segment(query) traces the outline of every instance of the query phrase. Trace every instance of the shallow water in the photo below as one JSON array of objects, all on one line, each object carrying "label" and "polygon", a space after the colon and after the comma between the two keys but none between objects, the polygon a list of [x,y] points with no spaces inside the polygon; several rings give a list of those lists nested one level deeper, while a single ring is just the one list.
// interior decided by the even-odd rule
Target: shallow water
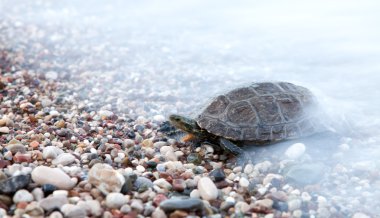
[{"label": "shallow water", "polygon": [[[111,4],[104,1],[97,1],[89,6],[84,3],[79,4],[75,1],[55,2],[38,1],[28,2],[2,0],[0,4],[0,19],[18,20],[22,23],[46,26],[84,26],[94,30],[92,37],[84,38],[79,34],[78,38],[82,46],[94,47],[98,46],[106,52],[98,64],[111,70],[106,71],[101,68],[91,73],[92,77],[106,81],[107,88],[115,89],[115,97],[134,102],[143,109],[144,114],[129,110],[124,112],[150,117],[156,114],[162,114],[166,116],[171,113],[192,114],[212,96],[234,86],[253,81],[286,81],[305,86],[312,90],[329,115],[333,126],[341,136],[338,140],[315,141],[299,140],[305,143],[307,151],[315,160],[324,157],[349,165],[355,163],[370,162],[368,166],[379,167],[380,141],[380,87],[380,30],[378,26],[380,19],[378,11],[380,3],[374,0],[354,1],[301,1],[293,0],[284,2],[276,1],[240,1],[232,3],[225,1],[183,1],[179,2],[159,1],[115,1]],[[75,42],[68,39],[61,39],[59,34],[51,35],[51,41],[63,45]],[[15,48],[18,44],[17,37],[9,37],[7,43],[9,49]],[[349,144],[350,149],[340,153],[334,149],[344,143]],[[282,152],[288,145],[267,147],[275,152]],[[313,153],[313,144],[332,145],[334,152],[327,145]],[[98,91],[97,96],[106,98],[109,93]]]}]

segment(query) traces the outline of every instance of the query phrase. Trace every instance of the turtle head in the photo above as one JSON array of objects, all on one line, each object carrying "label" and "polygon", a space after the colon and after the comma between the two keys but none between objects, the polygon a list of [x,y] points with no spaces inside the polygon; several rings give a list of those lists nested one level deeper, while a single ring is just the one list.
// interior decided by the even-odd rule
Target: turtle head
[{"label": "turtle head", "polygon": [[179,129],[180,129],[188,133],[197,135],[201,133],[201,129],[200,128],[194,119],[188,118],[180,115],[176,115],[174,114],[169,116],[169,119],[172,125]]}]

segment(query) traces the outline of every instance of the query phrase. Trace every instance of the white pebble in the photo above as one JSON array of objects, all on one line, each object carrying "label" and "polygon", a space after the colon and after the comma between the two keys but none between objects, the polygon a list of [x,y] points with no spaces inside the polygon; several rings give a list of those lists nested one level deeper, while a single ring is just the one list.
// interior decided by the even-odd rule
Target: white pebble
[{"label": "white pebble", "polygon": [[302,143],[296,143],[292,145],[285,151],[285,155],[289,158],[292,159],[296,159],[303,155],[306,149],[305,145]]},{"label": "white pebble", "polygon": [[143,166],[139,165],[136,167],[136,170],[141,173],[145,172],[145,168]]},{"label": "white pebble", "polygon": [[240,177],[239,184],[240,186],[244,188],[247,188],[249,186],[249,182],[248,179],[247,179],[243,177],[241,179]]},{"label": "white pebble", "polygon": [[13,197],[13,201],[14,203],[25,202],[30,202],[34,200],[34,198],[32,194],[28,191],[24,189],[21,189],[19,190],[15,193]]},{"label": "white pebble", "polygon": [[106,203],[107,207],[111,208],[118,209],[123,205],[127,203],[127,200],[123,194],[119,193],[109,193],[106,197]]},{"label": "white pebble", "polygon": [[218,195],[218,190],[214,183],[213,182],[209,177],[202,177],[198,182],[198,189],[203,200],[213,200],[217,199]]}]

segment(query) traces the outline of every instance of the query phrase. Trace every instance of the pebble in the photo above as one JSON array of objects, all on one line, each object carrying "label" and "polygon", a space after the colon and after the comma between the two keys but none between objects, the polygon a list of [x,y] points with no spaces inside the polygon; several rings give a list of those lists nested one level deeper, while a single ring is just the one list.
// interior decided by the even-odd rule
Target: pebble
[{"label": "pebble", "polygon": [[248,188],[248,187],[250,183],[251,182],[247,181],[249,180],[243,177],[241,177],[239,181],[239,185],[244,188]]},{"label": "pebble", "polygon": [[9,127],[0,127],[0,133],[4,134],[8,134],[10,131]]},{"label": "pebble", "polygon": [[214,183],[213,182],[209,177],[203,177],[198,181],[198,185],[197,187],[200,193],[200,196],[205,200],[213,200],[217,199],[218,195],[218,190]]},{"label": "pebble", "polygon": [[142,201],[139,199],[132,199],[131,206],[131,208],[135,210],[139,213],[141,213],[143,211],[144,207]]},{"label": "pebble", "polygon": [[65,218],[73,218],[86,217],[86,213],[87,214],[84,208],[76,205],[70,204],[64,204],[61,208],[61,212],[63,213]]},{"label": "pebble", "polygon": [[63,218],[63,216],[60,212],[56,211],[55,211],[51,213],[49,217],[50,218]]},{"label": "pebble", "polygon": [[17,203],[22,202],[30,202],[34,200],[34,198],[32,194],[28,191],[24,189],[22,189],[18,190],[14,195],[13,198],[13,202]]},{"label": "pebble", "polygon": [[21,189],[26,187],[31,181],[31,179],[30,175],[17,175],[19,176],[14,176],[4,180],[0,181],[0,193],[9,194],[13,193]]},{"label": "pebble", "polygon": [[202,157],[197,153],[192,153],[188,155],[187,158],[187,162],[192,163],[195,165],[197,165],[201,164],[202,160]]},{"label": "pebble", "polygon": [[71,154],[67,153],[63,153],[59,155],[54,159],[53,158],[52,164],[57,165],[62,165],[64,166],[69,165],[74,162],[76,158]]},{"label": "pebble", "polygon": [[153,183],[151,180],[145,177],[137,177],[137,178],[134,183],[133,185],[136,189],[138,192],[142,192],[148,189],[153,187],[154,184]]},{"label": "pebble", "polygon": [[63,153],[63,149],[62,151],[61,149],[54,146],[49,146],[44,148],[42,154],[44,159],[54,159],[59,155]]},{"label": "pebble", "polygon": [[177,198],[173,197],[173,198],[166,200],[160,203],[159,207],[164,211],[167,212],[171,212],[177,210],[191,211],[196,210],[202,210],[204,206],[203,201],[199,199],[195,198]]},{"label": "pebble", "polygon": [[293,199],[289,201],[288,202],[288,209],[289,211],[293,211],[300,208],[301,206],[301,202],[302,204],[301,200],[297,199]]},{"label": "pebble", "polygon": [[212,170],[208,175],[214,182],[218,182],[223,181],[226,177],[225,173],[224,173],[223,169],[219,168]]},{"label": "pebble", "polygon": [[97,163],[90,170],[88,174],[88,182],[96,187],[105,194],[107,194],[111,192],[120,192],[125,182],[125,180],[124,176],[107,164]]},{"label": "pebble", "polygon": [[172,185],[167,181],[163,178],[162,178],[155,180],[153,183],[153,184],[158,186],[159,187],[167,190],[171,190],[172,189]]},{"label": "pebble", "polygon": [[27,205],[25,209],[25,213],[29,215],[29,216],[36,217],[40,217],[44,216],[44,210],[39,206],[37,202],[31,202],[31,203]]},{"label": "pebble", "polygon": [[193,198],[200,198],[200,194],[198,190],[199,189],[193,189],[190,194],[190,197]]},{"label": "pebble", "polygon": [[305,152],[306,148],[304,144],[302,143],[296,143],[292,145],[285,151],[285,155],[289,158],[294,160],[297,159],[302,156]]},{"label": "pebble", "polygon": [[94,200],[86,200],[85,204],[86,204],[89,209],[88,215],[89,214],[90,214],[94,216],[100,216],[103,212],[103,210],[100,203],[98,202],[100,201]]},{"label": "pebble", "polygon": [[244,167],[244,171],[242,171],[246,174],[251,174],[254,170],[254,166],[252,164],[248,164]]},{"label": "pebble", "polygon": [[271,210],[274,202],[272,201],[274,200],[268,199],[261,199],[263,200],[258,200],[254,202],[253,207],[255,211],[258,211],[266,213],[267,212]]},{"label": "pebble", "polygon": [[40,185],[48,184],[52,184],[60,189],[67,189],[65,190],[71,189],[76,185],[76,181],[75,179],[71,179],[67,174],[60,169],[58,168],[52,168],[44,166],[37,166],[32,172],[32,180],[36,183]]},{"label": "pebble", "polygon": [[152,218],[167,218],[166,214],[165,213],[161,208],[157,207],[152,214]]},{"label": "pebble", "polygon": [[136,170],[140,173],[141,173],[145,172],[145,168],[143,166],[139,165],[136,167]]},{"label": "pebble", "polygon": [[235,211],[238,212],[243,213],[243,214],[248,212],[250,209],[250,204],[249,206],[246,202],[240,201],[236,203],[235,206]]},{"label": "pebble", "polygon": [[185,190],[186,186],[186,184],[184,180],[182,179],[173,179],[172,186],[174,191],[183,192]]},{"label": "pebble", "polygon": [[17,152],[24,153],[26,152],[26,149],[24,145],[22,144],[10,144],[6,146],[6,149],[10,151],[12,154],[16,154]]},{"label": "pebble", "polygon": [[106,197],[106,203],[107,207],[112,208],[118,209],[123,205],[127,203],[127,200],[123,194],[119,193],[109,193]]},{"label": "pebble", "polygon": [[46,211],[51,211],[55,209],[60,209],[63,205],[68,203],[68,201],[67,197],[61,195],[59,196],[53,196],[45,198],[39,201],[39,206],[45,210]]},{"label": "pebble", "polygon": [[56,190],[57,190],[57,187],[55,185],[49,184],[43,184],[42,187],[41,186],[43,192],[45,196],[47,196],[51,194]]}]

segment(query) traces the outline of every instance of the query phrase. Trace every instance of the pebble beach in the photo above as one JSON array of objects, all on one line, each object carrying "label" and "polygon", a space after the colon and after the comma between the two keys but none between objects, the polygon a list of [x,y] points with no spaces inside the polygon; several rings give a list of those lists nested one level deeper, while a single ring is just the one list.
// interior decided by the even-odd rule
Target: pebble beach
[{"label": "pebble beach", "polygon": [[[371,218],[380,217],[380,177],[378,156],[380,152],[376,147],[380,140],[378,135],[373,134],[365,137],[347,134],[289,141],[273,146],[246,149],[253,159],[245,166],[236,165],[236,157],[211,144],[203,143],[196,147],[182,141],[180,135],[172,134],[173,128],[167,121],[168,114],[175,113],[192,115],[214,95],[232,86],[251,81],[256,75],[262,79],[271,78],[254,72],[268,70],[267,65],[257,65],[252,74],[248,72],[249,57],[238,58],[240,53],[228,52],[231,45],[212,43],[206,53],[197,53],[204,45],[205,39],[192,38],[193,46],[183,47],[188,32],[184,31],[178,36],[170,31],[151,42],[157,35],[157,29],[143,29],[128,24],[126,29],[107,26],[108,20],[87,14],[80,25],[65,18],[83,19],[75,10],[63,8],[49,1],[21,2],[15,7],[7,1],[2,1],[0,9],[7,12],[0,14],[0,217],[64,217],[77,218],[84,217],[121,218],[150,217],[155,218],[210,217],[321,218],[330,217]],[[359,158],[354,154],[371,154],[370,158]],[[243,66],[240,75],[234,72],[237,66]],[[190,23],[187,27],[198,28],[198,23]],[[218,77],[219,71],[228,72]]]}]

